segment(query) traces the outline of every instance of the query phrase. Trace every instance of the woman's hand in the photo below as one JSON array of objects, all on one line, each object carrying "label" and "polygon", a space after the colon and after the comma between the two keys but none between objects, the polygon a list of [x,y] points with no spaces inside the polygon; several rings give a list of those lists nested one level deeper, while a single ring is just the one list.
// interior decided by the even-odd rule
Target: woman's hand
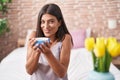
[{"label": "woman's hand", "polygon": [[32,53],[41,53],[41,51],[38,46],[39,45],[35,45],[36,41],[36,40],[37,39],[33,38],[29,40],[29,47],[31,47],[32,51]]},{"label": "woman's hand", "polygon": [[31,38],[28,43],[27,55],[26,68],[27,72],[31,75],[36,71],[38,67],[38,63],[41,51],[38,47],[39,46],[34,45],[36,41],[35,38]]},{"label": "woman's hand", "polygon": [[50,47],[50,43],[48,42],[44,42],[44,44],[40,44],[40,49],[43,54],[47,54],[51,53]]}]

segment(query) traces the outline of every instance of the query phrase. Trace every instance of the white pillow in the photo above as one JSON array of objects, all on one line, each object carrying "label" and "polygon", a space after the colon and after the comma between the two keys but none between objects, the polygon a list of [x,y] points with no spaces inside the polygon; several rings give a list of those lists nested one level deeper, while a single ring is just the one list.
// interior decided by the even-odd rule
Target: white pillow
[{"label": "white pillow", "polygon": [[86,38],[89,37],[91,37],[91,28],[87,28],[86,31]]}]

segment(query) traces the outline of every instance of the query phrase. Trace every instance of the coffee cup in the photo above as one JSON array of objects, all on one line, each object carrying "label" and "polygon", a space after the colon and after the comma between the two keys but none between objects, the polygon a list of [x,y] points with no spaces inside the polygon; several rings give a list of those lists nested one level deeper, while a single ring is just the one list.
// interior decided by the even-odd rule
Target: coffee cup
[{"label": "coffee cup", "polygon": [[39,38],[35,38],[36,40],[35,45],[38,46],[41,44],[44,44],[44,42],[50,42],[50,39],[45,37],[41,37]]}]

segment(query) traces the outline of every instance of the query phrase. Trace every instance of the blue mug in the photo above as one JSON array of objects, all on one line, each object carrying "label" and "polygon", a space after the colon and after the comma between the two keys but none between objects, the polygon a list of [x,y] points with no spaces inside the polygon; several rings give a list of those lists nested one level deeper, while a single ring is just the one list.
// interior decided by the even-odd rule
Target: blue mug
[{"label": "blue mug", "polygon": [[36,38],[36,41],[34,45],[39,46],[40,44],[44,44],[44,42],[50,42],[50,39],[45,37],[39,37],[41,38]]}]

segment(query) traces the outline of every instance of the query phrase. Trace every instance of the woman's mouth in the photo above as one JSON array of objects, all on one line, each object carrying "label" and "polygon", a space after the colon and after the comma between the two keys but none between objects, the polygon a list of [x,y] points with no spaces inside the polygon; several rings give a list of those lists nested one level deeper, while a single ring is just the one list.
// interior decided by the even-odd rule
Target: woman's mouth
[{"label": "woman's mouth", "polygon": [[45,30],[44,32],[46,33],[50,33],[50,30]]}]

